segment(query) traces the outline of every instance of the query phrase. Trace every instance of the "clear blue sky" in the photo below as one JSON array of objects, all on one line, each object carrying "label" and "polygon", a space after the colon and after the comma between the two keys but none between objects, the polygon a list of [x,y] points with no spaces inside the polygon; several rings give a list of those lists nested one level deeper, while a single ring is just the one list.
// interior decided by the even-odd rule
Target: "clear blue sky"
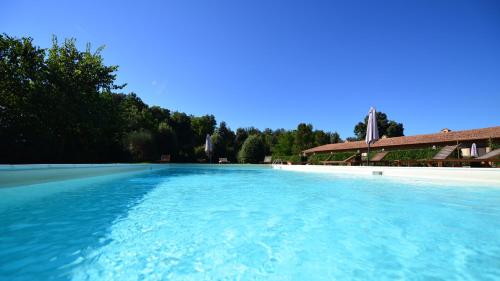
[{"label": "clear blue sky", "polygon": [[500,0],[392,1],[200,1],[172,1],[57,1],[4,1],[0,18],[0,31],[15,36],[31,36],[39,46],[50,47],[52,33],[60,38],[75,37],[82,48],[89,41],[95,47],[106,45],[104,53],[105,63],[119,65],[118,80],[129,84],[125,90],[136,92],[146,103],[197,115],[211,113],[234,129],[249,126],[293,129],[299,122],[312,123],[317,129],[336,130],[344,137],[351,136],[354,124],[364,117],[371,105],[387,113],[390,118],[404,123],[406,135],[435,132],[445,127],[455,130],[500,125]]}]

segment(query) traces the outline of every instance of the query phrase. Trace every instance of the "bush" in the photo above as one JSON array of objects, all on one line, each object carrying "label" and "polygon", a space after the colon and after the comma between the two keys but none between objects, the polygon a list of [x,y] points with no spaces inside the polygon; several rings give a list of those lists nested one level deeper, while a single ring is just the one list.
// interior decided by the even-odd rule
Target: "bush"
[{"label": "bush", "polygon": [[156,152],[154,148],[154,140],[152,135],[150,131],[144,130],[134,131],[130,133],[125,136],[125,142],[124,140],[125,149],[129,152],[131,156],[133,161],[144,161],[153,160]]},{"label": "bush", "polygon": [[[428,148],[418,149],[396,150],[389,151],[389,152],[383,159],[383,161],[406,160],[415,160],[430,159],[436,155],[442,147],[437,147],[436,149]],[[319,154],[315,154],[308,157],[308,162],[312,164],[321,164],[321,161],[340,161],[344,160],[353,155],[357,153],[356,151],[348,151],[344,152],[324,153]],[[371,150],[369,156],[371,160],[381,150]],[[456,152],[449,157],[456,157]]]},{"label": "bush", "polygon": [[[430,159],[432,158],[438,153],[441,148],[440,147],[436,147],[436,149],[428,148],[419,149],[399,150],[390,151],[383,159],[384,161],[405,160],[415,160]],[[372,154],[371,157],[373,157]]]},{"label": "bush", "polygon": [[490,145],[492,151],[493,150],[500,148],[500,143],[496,142],[490,140],[489,147]]},{"label": "bush", "polygon": [[261,162],[264,158],[265,154],[265,148],[263,143],[260,137],[255,135],[252,135],[247,138],[243,144],[241,149],[238,154],[238,161],[241,163],[257,163]]},{"label": "bush", "polygon": [[205,146],[203,145],[195,147],[194,152],[196,159],[197,162],[206,162],[208,161],[208,157],[206,154],[205,150]]}]

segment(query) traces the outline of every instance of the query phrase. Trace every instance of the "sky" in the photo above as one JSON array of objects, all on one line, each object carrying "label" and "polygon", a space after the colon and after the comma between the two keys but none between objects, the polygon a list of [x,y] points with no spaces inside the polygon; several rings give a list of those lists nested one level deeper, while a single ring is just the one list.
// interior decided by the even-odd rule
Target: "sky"
[{"label": "sky", "polygon": [[341,1],[215,0],[139,1],[16,1],[1,0],[0,32],[17,37],[32,37],[37,45],[45,48],[50,47],[53,34],[60,39],[75,37],[82,51],[88,41],[95,48],[105,45],[103,53],[106,65],[119,65],[118,83],[127,83],[126,92],[136,92],[146,103],[195,115],[214,114],[219,122],[224,120],[233,130],[238,127],[277,128],[293,129],[301,122],[312,123],[314,128],[339,132],[342,138],[353,136],[353,126],[364,118],[371,106],[386,113],[390,119],[403,123],[406,135],[437,132],[444,127],[454,130],[500,126],[500,1],[469,0]]}]

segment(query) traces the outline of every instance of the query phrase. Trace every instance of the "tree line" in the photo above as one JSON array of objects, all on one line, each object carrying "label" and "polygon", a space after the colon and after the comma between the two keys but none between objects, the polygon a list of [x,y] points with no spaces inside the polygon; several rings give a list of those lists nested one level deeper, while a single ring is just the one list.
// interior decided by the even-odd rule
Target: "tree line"
[{"label": "tree line", "polygon": [[[283,156],[300,154],[305,149],[324,144],[342,142],[338,133],[314,129],[311,124],[300,123],[295,130],[276,129],[238,128],[234,131],[223,121],[218,123],[214,115],[194,116],[156,106],[148,106],[134,93],[123,93],[125,86],[116,83],[117,66],[104,65],[101,46],[93,52],[89,43],[83,52],[77,49],[75,39],[67,39],[60,43],[54,36],[52,46],[46,50],[34,45],[32,38],[17,38],[2,34],[0,38],[0,163],[94,163],[155,161],[165,154],[171,155],[172,162],[202,162],[207,160],[204,150],[205,138],[207,134],[211,135],[214,149],[213,158],[226,157],[232,162],[260,162],[265,155]],[[384,113],[378,128],[389,136],[403,135],[403,124],[388,120]],[[358,139],[364,138],[362,126],[367,123],[360,122],[354,129]]]}]

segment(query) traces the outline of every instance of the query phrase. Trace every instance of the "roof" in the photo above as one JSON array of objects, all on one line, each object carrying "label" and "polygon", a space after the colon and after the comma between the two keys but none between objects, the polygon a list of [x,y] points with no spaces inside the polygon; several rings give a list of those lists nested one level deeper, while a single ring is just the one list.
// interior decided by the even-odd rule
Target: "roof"
[{"label": "roof", "polygon": [[[495,127],[458,131],[442,132],[438,133],[388,138],[381,138],[369,147],[378,148],[396,146],[431,144],[461,141],[469,141],[492,138],[493,139],[500,138],[500,126]],[[305,150],[304,153],[309,153],[348,150],[363,149],[367,147],[366,141],[355,141],[353,142],[348,142],[332,144],[328,144]]]}]

